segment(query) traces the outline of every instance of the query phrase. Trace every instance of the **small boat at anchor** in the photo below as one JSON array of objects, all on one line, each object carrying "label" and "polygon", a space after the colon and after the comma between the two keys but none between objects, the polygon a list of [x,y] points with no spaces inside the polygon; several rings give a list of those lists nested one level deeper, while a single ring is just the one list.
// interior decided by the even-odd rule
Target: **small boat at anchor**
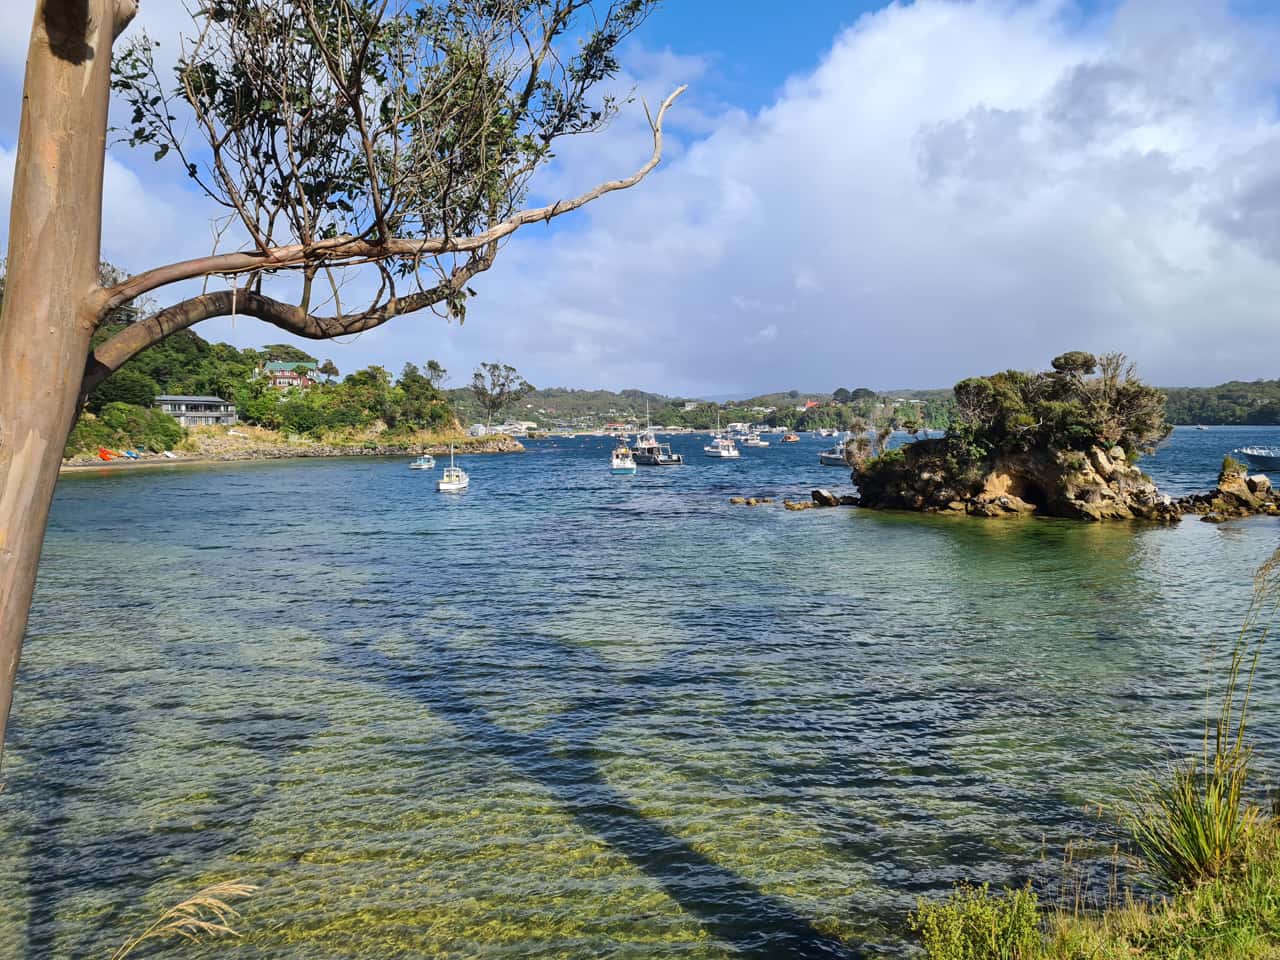
[{"label": "small boat at anchor", "polygon": [[785,443],[794,443],[799,442],[799,436],[793,432],[789,432],[784,434],[780,442]]},{"label": "small boat at anchor", "polygon": [[1233,456],[1245,459],[1251,468],[1261,471],[1272,470],[1280,470],[1280,447],[1245,446],[1232,451]]},{"label": "small boat at anchor", "polygon": [[469,475],[460,468],[456,466],[454,458],[454,449],[451,444],[450,451],[450,466],[445,468],[437,485],[438,492],[459,492],[468,488],[469,484]]},{"label": "small boat at anchor", "polygon": [[849,465],[845,452],[846,446],[846,440],[842,436],[833,447],[820,452],[819,457],[820,464],[824,466],[848,467]]},{"label": "small boat at anchor", "polygon": [[623,444],[615,448],[611,457],[611,474],[616,475],[634,475],[637,471],[636,461],[629,447]]},{"label": "small boat at anchor", "polygon": [[428,454],[417,457],[409,464],[409,468],[415,470],[432,470],[435,466],[435,461],[433,456]]},{"label": "small boat at anchor", "polygon": [[707,457],[722,459],[736,459],[740,457],[740,452],[731,438],[717,435],[713,435],[709,444],[704,446],[704,453]]},{"label": "small boat at anchor", "polygon": [[763,440],[758,432],[751,432],[744,436],[741,442],[744,447],[770,447],[769,441]]}]

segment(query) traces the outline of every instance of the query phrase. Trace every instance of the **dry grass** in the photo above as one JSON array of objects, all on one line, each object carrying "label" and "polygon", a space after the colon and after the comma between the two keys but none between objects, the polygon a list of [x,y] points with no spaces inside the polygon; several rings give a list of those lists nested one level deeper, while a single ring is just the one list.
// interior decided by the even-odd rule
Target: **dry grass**
[{"label": "dry grass", "polygon": [[172,937],[180,937],[190,941],[198,941],[205,937],[238,935],[230,925],[231,921],[241,915],[227,902],[250,896],[258,887],[237,881],[228,881],[209,886],[169,909],[138,935],[125,942],[112,956],[112,960],[121,960],[131,954],[146,941]]}]

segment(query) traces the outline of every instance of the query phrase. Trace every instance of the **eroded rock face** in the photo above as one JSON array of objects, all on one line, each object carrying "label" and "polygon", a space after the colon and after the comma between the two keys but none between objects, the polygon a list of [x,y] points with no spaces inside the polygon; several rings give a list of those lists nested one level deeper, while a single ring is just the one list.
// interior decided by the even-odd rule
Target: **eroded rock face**
[{"label": "eroded rock face", "polygon": [[984,517],[1039,515],[1091,520],[1140,519],[1175,523],[1183,512],[1171,498],[1160,493],[1153,481],[1128,461],[1122,449],[1093,446],[1086,451],[1038,451],[998,457],[982,471],[959,475],[947,439],[921,441],[903,448],[900,455],[874,462],[854,475],[864,507],[935,512],[949,511]]},{"label": "eroded rock face", "polygon": [[1177,503],[1182,512],[1200,515],[1205,522],[1219,523],[1231,519],[1258,514],[1280,515],[1280,498],[1273,489],[1269,478],[1263,474],[1248,475],[1244,465],[1228,462],[1220,473],[1216,489],[1204,494],[1196,494],[1181,498]]}]

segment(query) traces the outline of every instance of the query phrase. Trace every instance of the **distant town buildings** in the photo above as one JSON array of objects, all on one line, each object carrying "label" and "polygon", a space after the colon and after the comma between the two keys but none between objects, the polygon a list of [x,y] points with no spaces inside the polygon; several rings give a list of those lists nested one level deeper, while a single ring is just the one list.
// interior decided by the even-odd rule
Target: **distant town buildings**
[{"label": "distant town buildings", "polygon": [[238,421],[235,405],[218,397],[174,395],[162,395],[155,398],[155,406],[178,421],[184,427],[219,425],[235,425]]}]

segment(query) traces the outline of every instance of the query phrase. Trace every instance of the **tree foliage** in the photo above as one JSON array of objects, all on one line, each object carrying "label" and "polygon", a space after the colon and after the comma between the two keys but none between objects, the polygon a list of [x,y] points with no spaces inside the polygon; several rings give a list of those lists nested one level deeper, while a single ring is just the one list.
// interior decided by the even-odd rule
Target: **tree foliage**
[{"label": "tree foliage", "polygon": [[491,424],[494,417],[507,407],[517,402],[534,390],[533,386],[519,374],[515,367],[510,364],[495,363],[483,363],[474,371],[471,388],[473,395],[486,416],[486,422]]},{"label": "tree foliage", "polygon": [[[289,267],[303,273],[300,307],[310,310],[315,280],[326,285],[329,301],[340,304],[340,285],[332,269],[357,262],[374,265],[381,277],[379,300],[390,303],[409,287],[420,293],[436,288],[421,275],[451,282],[438,299],[452,316],[463,316],[467,275],[486,268],[497,247],[486,244],[469,251],[461,275],[449,240],[481,234],[518,211],[534,171],[551,157],[557,139],[600,129],[619,108],[617,97],[596,87],[617,72],[616,47],[647,17],[657,0],[372,0],[201,0],[194,9],[198,35],[183,43],[173,81],[157,72],[152,41],[139,35],[117,54],[113,87],[133,110],[123,136],[132,145],[153,148],[155,159],[176,156],[193,182],[225,209],[259,251],[295,243],[313,252]],[[359,254],[334,252],[349,241],[366,244]],[[186,141],[187,116],[203,143]],[[431,250],[408,242],[444,239]]]},{"label": "tree foliage", "polygon": [[950,435],[969,447],[975,456],[1036,450],[1083,450],[1096,443],[1108,448],[1119,445],[1130,457],[1151,449],[1170,432],[1164,414],[1165,397],[1160,391],[1141,382],[1123,354],[1113,353],[1098,357],[1075,350],[1054,359],[1050,372],[1009,371],[960,381],[954,388],[957,412]]}]

